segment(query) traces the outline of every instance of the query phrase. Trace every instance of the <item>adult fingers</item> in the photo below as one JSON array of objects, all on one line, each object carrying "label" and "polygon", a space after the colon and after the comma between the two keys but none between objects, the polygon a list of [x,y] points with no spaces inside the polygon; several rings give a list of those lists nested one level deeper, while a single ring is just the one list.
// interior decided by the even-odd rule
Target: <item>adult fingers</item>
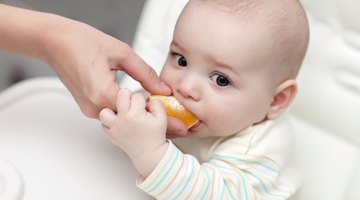
[{"label": "adult fingers", "polygon": [[123,54],[118,62],[117,67],[118,69],[122,70],[141,84],[145,89],[151,93],[155,94],[170,95],[172,90],[164,83],[160,79],[156,73],[154,69],[153,69],[142,60],[130,47],[126,46],[123,50]]},{"label": "adult fingers", "polygon": [[105,85],[103,87],[99,86],[97,89],[95,85],[94,88],[98,90],[93,92],[95,97],[93,100],[97,106],[102,107],[106,107],[111,109],[115,111],[116,109],[116,105],[117,95],[120,89],[119,85],[116,82],[116,71],[112,70],[114,71],[106,72],[103,73],[108,73],[103,75],[104,78],[100,81],[104,83],[103,85]]},{"label": "adult fingers", "polygon": [[[104,71],[106,72],[97,72],[96,75],[96,79],[98,79],[97,77],[101,77],[98,82],[90,79],[91,77],[95,78],[95,74],[87,74],[82,76],[88,76],[88,79],[84,78],[83,82],[79,83],[82,87],[76,87],[68,84],[67,86],[75,99],[81,110],[87,117],[94,118],[98,118],[100,111],[104,108],[109,108],[116,111],[116,98],[119,91],[119,87],[115,81],[115,71],[108,71],[110,72]],[[100,81],[103,84],[99,84]]]},{"label": "adult fingers", "polygon": [[123,88],[125,89],[120,89],[120,90],[117,96],[117,101],[116,105],[118,114],[126,113],[128,112],[130,108],[130,104],[131,92],[129,89]]}]

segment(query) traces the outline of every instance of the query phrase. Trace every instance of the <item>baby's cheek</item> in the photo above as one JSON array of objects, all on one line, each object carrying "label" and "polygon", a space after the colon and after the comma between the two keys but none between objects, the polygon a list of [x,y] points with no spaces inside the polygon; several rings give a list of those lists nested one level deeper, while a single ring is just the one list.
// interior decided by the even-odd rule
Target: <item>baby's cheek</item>
[{"label": "baby's cheek", "polygon": [[219,110],[215,109],[209,111],[208,116],[214,116],[209,119],[209,124],[211,124],[213,130],[217,132],[218,132],[219,136],[225,136],[236,133],[237,132],[246,128],[250,125],[250,121],[249,121],[247,116],[242,113],[230,108],[223,108]]},{"label": "baby's cheek", "polygon": [[173,90],[178,86],[179,82],[183,75],[182,73],[181,75],[179,71],[174,69],[174,66],[168,65],[166,63],[160,74],[160,79],[165,83]]}]

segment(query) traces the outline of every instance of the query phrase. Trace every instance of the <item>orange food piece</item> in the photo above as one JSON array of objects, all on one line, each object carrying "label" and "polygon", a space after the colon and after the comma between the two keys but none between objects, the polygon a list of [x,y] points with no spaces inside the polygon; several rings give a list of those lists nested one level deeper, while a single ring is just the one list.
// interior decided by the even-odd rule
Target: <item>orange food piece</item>
[{"label": "orange food piece", "polygon": [[184,123],[187,129],[191,128],[194,125],[200,120],[195,116],[188,110],[182,105],[179,103],[175,97],[171,96],[152,95],[148,98],[151,99],[149,100],[156,99],[160,100],[163,104],[166,110],[167,116],[175,117]]}]

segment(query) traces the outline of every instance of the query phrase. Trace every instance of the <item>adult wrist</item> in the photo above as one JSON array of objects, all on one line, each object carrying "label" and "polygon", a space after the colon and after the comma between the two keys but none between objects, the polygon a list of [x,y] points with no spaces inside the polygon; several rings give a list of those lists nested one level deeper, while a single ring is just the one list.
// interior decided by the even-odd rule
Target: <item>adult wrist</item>
[{"label": "adult wrist", "polygon": [[46,19],[42,22],[43,26],[39,32],[36,39],[39,45],[37,45],[38,50],[38,54],[34,56],[41,60],[51,65],[55,56],[61,54],[63,46],[65,45],[66,39],[64,39],[63,29],[66,29],[66,20],[71,20],[54,14],[46,13],[39,13]]}]

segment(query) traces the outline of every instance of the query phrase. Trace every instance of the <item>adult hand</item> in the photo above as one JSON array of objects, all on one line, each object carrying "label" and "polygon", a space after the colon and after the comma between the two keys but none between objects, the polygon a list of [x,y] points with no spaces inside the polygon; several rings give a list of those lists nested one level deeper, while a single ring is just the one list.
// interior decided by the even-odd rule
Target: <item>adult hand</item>
[{"label": "adult hand", "polygon": [[160,81],[155,71],[150,67],[126,44],[86,24],[64,18],[56,17],[60,18],[47,29],[42,38],[45,55],[44,60],[51,66],[62,81],[70,91],[84,114],[90,117],[96,118],[102,108],[106,107],[115,110],[115,102],[119,87],[116,83],[116,70],[122,70],[136,80],[148,91],[152,93],[168,95],[172,92],[169,87]]},{"label": "adult hand", "polygon": [[[172,93],[170,88],[160,80],[155,71],[149,66],[126,44],[88,25],[75,21],[68,21],[68,19],[63,19],[65,25],[54,25],[43,38],[46,49],[44,52],[48,52],[45,59],[52,67],[62,81],[67,87],[74,97],[83,113],[89,117],[97,118],[101,109],[108,108],[112,110],[116,110],[116,97],[120,88],[116,83],[115,79],[117,70],[121,70],[125,72],[140,83],[149,93],[156,94],[169,95]],[[187,130],[183,123],[174,118],[169,118],[168,123],[167,137],[171,138],[184,136],[187,134]]]},{"label": "adult hand", "polygon": [[[116,96],[120,88],[116,83],[116,71],[121,70],[128,74],[141,83],[143,87],[151,93],[155,94],[170,95],[171,91],[169,87],[162,83],[152,68],[151,68],[140,58],[133,51],[128,45],[86,24],[56,15],[18,8],[0,4],[0,14],[1,18],[0,35],[0,51],[21,54],[42,60],[48,63],[53,69],[74,97],[82,112],[88,117],[97,118],[101,109],[106,107],[115,110],[115,106]],[[175,135],[179,134],[182,135],[186,134],[186,131],[180,122],[169,122],[168,132]],[[31,18],[31,23],[27,20]]]},{"label": "adult hand", "polygon": [[119,88],[115,81],[116,71],[121,70],[125,72],[141,83],[144,88],[152,93],[162,94],[166,95],[171,93],[170,88],[161,82],[154,70],[147,65],[143,60],[138,57],[128,45],[86,24],[56,15],[18,8],[0,4],[0,15],[1,19],[0,34],[0,50],[30,56],[47,62],[54,70],[61,80],[71,92],[83,113],[89,117],[97,118],[100,110],[105,107],[115,110],[115,101]]}]

